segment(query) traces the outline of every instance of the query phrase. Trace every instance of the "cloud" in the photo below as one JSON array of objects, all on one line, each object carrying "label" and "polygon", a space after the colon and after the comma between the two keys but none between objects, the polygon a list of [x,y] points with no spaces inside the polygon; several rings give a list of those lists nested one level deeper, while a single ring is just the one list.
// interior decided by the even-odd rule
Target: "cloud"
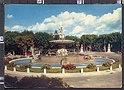
[{"label": "cloud", "polygon": [[79,33],[85,29],[81,26],[78,26],[74,27],[74,28],[71,33],[71,34],[75,34]]},{"label": "cloud", "polygon": [[27,28],[19,25],[16,25],[10,28],[11,31],[17,31],[21,32],[22,31],[27,30]]},{"label": "cloud", "polygon": [[121,8],[117,8],[119,9],[113,10],[113,13],[109,13],[105,14],[98,19],[95,24],[97,24],[96,27],[96,29],[94,29],[102,33],[101,31],[108,32],[108,33],[116,31],[118,31],[122,30],[121,26],[122,28],[122,18],[121,20],[122,16],[122,12]]},{"label": "cloud", "polygon": [[8,18],[10,19],[13,18],[13,15],[8,14],[7,17]]},{"label": "cloud", "polygon": [[60,25],[61,23],[64,27],[66,36],[67,35],[75,35],[79,37],[80,36],[84,34],[102,34],[111,33],[113,32],[122,30],[121,26],[122,28],[121,22],[122,24],[121,16],[122,18],[121,14],[122,12],[121,8],[114,9],[112,13],[107,13],[101,16],[102,17],[95,16],[91,14],[86,14],[83,12],[78,13],[74,12],[67,12],[69,11],[62,12],[59,14],[55,16],[56,15],[53,15],[47,18],[45,18],[43,22],[37,22],[36,24],[26,27],[18,25],[16,25],[9,29],[15,30],[19,30],[18,31],[22,29],[31,30],[35,32],[44,31],[54,32],[55,30],[59,30]]}]

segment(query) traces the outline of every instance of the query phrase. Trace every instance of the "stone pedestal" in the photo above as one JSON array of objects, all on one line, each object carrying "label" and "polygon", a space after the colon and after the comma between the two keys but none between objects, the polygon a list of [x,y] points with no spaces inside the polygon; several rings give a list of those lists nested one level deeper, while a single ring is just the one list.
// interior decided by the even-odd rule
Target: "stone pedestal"
[{"label": "stone pedestal", "polygon": [[63,67],[62,71],[63,75],[65,73],[65,69]]},{"label": "stone pedestal", "polygon": [[119,64],[119,69],[121,72],[122,69],[121,64]]},{"label": "stone pedestal", "polygon": [[112,71],[112,66],[110,66],[110,70]]},{"label": "stone pedestal", "polygon": [[30,69],[28,67],[27,69],[27,73],[30,73]]},{"label": "stone pedestal", "polygon": [[46,74],[46,68],[44,68],[44,74]]},{"label": "stone pedestal", "polygon": [[7,70],[7,66],[5,64],[5,70]]},{"label": "stone pedestal", "polygon": [[97,72],[99,72],[99,67],[97,67]]},{"label": "stone pedestal", "polygon": [[121,68],[121,64],[119,64],[119,68]]},{"label": "stone pedestal", "polygon": [[81,73],[83,73],[83,68],[81,68]]},{"label": "stone pedestal", "polygon": [[14,66],[13,71],[16,72],[16,68]]}]

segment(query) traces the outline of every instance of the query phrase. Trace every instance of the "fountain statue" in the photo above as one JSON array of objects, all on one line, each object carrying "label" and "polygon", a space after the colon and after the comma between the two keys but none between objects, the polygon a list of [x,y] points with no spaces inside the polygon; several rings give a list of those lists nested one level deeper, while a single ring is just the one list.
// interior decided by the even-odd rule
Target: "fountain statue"
[{"label": "fountain statue", "polygon": [[109,42],[108,47],[108,51],[106,52],[110,53],[111,51],[111,46]]},{"label": "fountain statue", "polygon": [[83,44],[81,44],[81,46],[79,54],[84,54],[83,48]]},{"label": "fountain statue", "polygon": [[59,36],[60,40],[61,40],[65,39],[64,28],[61,24],[59,31],[60,30]]}]

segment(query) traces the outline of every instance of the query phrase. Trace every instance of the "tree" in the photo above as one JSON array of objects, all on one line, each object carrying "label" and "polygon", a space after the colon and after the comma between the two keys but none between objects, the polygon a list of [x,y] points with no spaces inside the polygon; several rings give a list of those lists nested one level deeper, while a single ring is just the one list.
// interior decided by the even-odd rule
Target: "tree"
[{"label": "tree", "polygon": [[27,52],[28,50],[29,52],[30,47],[34,46],[33,37],[34,37],[34,33],[31,31],[25,30],[21,33],[19,34],[21,35],[16,36],[15,40],[17,47],[21,49],[22,52],[26,54]]},{"label": "tree", "polygon": [[34,45],[33,39],[31,38],[29,37],[31,36],[26,35],[24,36],[17,36],[15,40],[16,43],[18,47],[19,48],[23,51],[21,52],[25,52],[26,53],[30,48],[30,47]]},{"label": "tree", "polygon": [[[11,52],[11,53],[14,51],[16,54],[20,54],[19,50],[20,51],[19,48],[17,46],[15,41],[16,36],[20,35],[20,33],[15,31],[14,32],[8,31],[5,33],[5,38],[4,41],[5,41],[5,53]],[[18,51],[18,52],[17,52]]]},{"label": "tree", "polygon": [[83,44],[84,48],[85,51],[90,50],[94,50],[95,47],[94,46],[95,40],[99,37],[96,35],[92,35],[88,34],[90,35],[82,35],[80,39],[80,44]]},{"label": "tree", "polygon": [[75,42],[66,46],[68,49],[72,49],[73,48],[71,47],[76,48],[76,43],[79,42],[79,38],[75,36],[66,36],[65,39],[68,40],[73,40]]},{"label": "tree", "polygon": [[112,33],[109,35],[110,41],[111,39],[111,44],[112,48],[111,46],[111,51],[115,51],[113,52],[117,51],[121,51],[121,47],[122,41],[121,43],[122,39],[122,34],[118,32],[114,32],[116,33]]},{"label": "tree", "polygon": [[49,33],[43,32],[37,32],[36,34],[35,32],[34,39],[34,43],[36,48],[41,49],[49,49],[51,46],[52,45],[48,42],[53,39],[52,35],[47,34]]}]

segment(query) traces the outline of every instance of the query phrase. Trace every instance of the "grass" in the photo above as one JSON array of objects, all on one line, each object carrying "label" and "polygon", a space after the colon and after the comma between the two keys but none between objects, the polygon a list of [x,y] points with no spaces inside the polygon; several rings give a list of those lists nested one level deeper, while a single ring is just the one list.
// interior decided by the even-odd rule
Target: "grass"
[{"label": "grass", "polygon": [[119,67],[119,63],[120,64],[122,68],[122,62],[116,62],[112,64],[112,68],[114,69]]},{"label": "grass", "polygon": [[54,68],[46,71],[49,73],[61,73],[62,72],[61,68]]},{"label": "grass", "polygon": [[92,69],[88,68],[83,68],[83,71],[86,72],[92,72],[96,71],[96,67]]},{"label": "grass", "polygon": [[77,68],[73,70],[65,70],[65,73],[80,73],[81,72],[81,68]]}]

